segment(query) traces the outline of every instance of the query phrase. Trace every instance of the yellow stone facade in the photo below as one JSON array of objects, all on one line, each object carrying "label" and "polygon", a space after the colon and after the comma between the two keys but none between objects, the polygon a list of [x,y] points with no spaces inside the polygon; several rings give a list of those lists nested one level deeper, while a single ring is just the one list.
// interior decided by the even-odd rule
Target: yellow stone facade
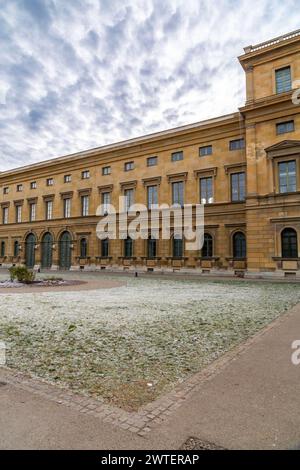
[{"label": "yellow stone facade", "polygon": [[[300,106],[292,98],[300,78],[300,30],[262,44],[247,47],[239,60],[246,74],[246,104],[235,113],[217,118],[106,146],[0,173],[0,265],[5,267],[20,263],[33,264],[35,268],[46,267],[54,270],[60,267],[89,270],[125,270],[170,272],[174,271],[223,275],[232,274],[251,276],[300,276]],[[102,201],[103,193],[110,193],[110,203],[118,207],[119,196],[127,189],[133,189],[135,203],[147,204],[147,186],[157,186],[159,204],[172,204],[172,183],[183,182],[184,204],[200,204],[200,182],[203,178],[212,178],[212,199],[205,206],[205,232],[211,236],[212,250],[209,255],[199,252],[183,251],[182,256],[174,256],[172,240],[158,240],[155,256],[149,257],[147,240],[134,240],[132,256],[126,256],[123,240],[111,240],[104,256],[100,240],[96,237],[96,226],[101,217],[96,215],[96,209]],[[245,198],[232,200],[233,175],[245,173]],[[246,256],[235,255],[234,238],[237,232],[246,236]],[[283,255],[282,234],[285,229],[293,229],[291,255]],[[284,192],[284,176],[279,179],[279,169],[282,162],[293,162],[286,178],[290,184]],[[212,146],[212,154],[200,155],[199,148]],[[182,152],[183,160],[171,161],[174,152]],[[232,148],[231,141],[245,141],[241,148]],[[88,215],[83,215],[83,199],[88,202]],[[155,156],[157,165],[148,166],[148,158]],[[65,199],[70,200],[68,218],[65,211]],[[61,258],[66,255],[64,249],[68,251],[70,259],[65,264]],[[288,68],[290,72],[291,87],[285,81]],[[125,172],[125,164],[131,162],[134,168]],[[286,132],[279,132],[280,124],[287,124]],[[62,235],[68,233],[70,238],[64,243]],[[280,90],[281,80],[288,89]],[[47,244],[48,255],[43,253]],[[102,169],[110,166],[110,171]]]}]

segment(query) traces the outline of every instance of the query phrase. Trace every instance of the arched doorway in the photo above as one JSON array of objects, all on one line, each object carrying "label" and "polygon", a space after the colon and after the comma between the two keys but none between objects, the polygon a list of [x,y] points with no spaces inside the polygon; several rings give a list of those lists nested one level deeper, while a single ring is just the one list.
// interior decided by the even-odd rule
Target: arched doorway
[{"label": "arched doorway", "polygon": [[47,232],[48,233],[45,233],[42,239],[41,246],[41,267],[45,269],[50,268],[51,268],[52,264],[52,252],[53,238],[51,233]]},{"label": "arched doorway", "polygon": [[27,268],[33,268],[35,264],[35,254],[36,236],[32,233],[31,233],[26,237],[25,244],[25,263]]},{"label": "arched doorway", "polygon": [[62,269],[70,269],[71,265],[71,237],[70,232],[66,231],[62,233],[62,234],[59,241],[59,267]]}]

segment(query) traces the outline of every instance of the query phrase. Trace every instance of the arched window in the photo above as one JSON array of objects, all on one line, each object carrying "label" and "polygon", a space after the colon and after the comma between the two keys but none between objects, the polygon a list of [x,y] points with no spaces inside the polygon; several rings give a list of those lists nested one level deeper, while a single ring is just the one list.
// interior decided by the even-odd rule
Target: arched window
[{"label": "arched window", "polygon": [[14,243],[14,257],[18,257],[19,255],[19,242],[16,240]]},{"label": "arched window", "polygon": [[109,255],[109,239],[107,238],[102,240],[101,241],[101,256],[104,257],[108,257]]},{"label": "arched window", "polygon": [[298,256],[297,232],[293,229],[291,228],[287,228],[282,231],[281,236],[282,254],[282,258],[297,258]]},{"label": "arched window", "polygon": [[124,240],[124,256],[127,258],[129,258],[133,256],[133,240],[129,237]]},{"label": "arched window", "polygon": [[245,258],[246,256],[246,238],[243,232],[236,232],[233,237],[233,257],[236,258]]},{"label": "arched window", "polygon": [[1,257],[4,257],[5,255],[5,243],[3,240],[1,243]]},{"label": "arched window", "polygon": [[179,258],[183,257],[183,241],[182,239],[175,235],[173,239],[173,257],[175,258]]},{"label": "arched window", "polygon": [[205,233],[204,236],[204,241],[202,249],[202,257],[209,258],[211,258],[213,255],[213,239],[211,235],[207,233]]},{"label": "arched window", "polygon": [[86,258],[87,256],[87,242],[86,238],[82,238],[80,241],[80,257],[82,258]]},{"label": "arched window", "polygon": [[157,241],[155,238],[151,238],[151,236],[147,241],[147,246],[148,258],[155,258],[157,254]]}]

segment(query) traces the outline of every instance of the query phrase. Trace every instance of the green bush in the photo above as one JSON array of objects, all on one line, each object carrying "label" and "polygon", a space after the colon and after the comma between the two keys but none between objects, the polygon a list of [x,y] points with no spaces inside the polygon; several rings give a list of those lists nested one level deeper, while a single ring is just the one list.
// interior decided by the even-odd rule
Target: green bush
[{"label": "green bush", "polygon": [[34,272],[27,269],[26,266],[14,266],[16,267],[12,267],[9,269],[11,281],[13,281],[16,279],[20,282],[26,283],[29,284],[35,281],[35,274]]}]

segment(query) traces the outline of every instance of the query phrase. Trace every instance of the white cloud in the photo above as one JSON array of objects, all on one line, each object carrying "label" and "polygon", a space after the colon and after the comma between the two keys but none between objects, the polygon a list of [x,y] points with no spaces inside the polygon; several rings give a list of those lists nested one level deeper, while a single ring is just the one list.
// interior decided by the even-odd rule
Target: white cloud
[{"label": "white cloud", "polygon": [[253,0],[249,9],[249,2],[244,0],[163,0],[74,0],[67,2],[52,0],[0,0],[0,130],[1,170],[89,148],[235,111],[244,101],[244,74],[236,58],[242,51],[243,46],[261,41],[297,28],[297,17],[290,12],[297,11],[297,2],[293,0]]}]

